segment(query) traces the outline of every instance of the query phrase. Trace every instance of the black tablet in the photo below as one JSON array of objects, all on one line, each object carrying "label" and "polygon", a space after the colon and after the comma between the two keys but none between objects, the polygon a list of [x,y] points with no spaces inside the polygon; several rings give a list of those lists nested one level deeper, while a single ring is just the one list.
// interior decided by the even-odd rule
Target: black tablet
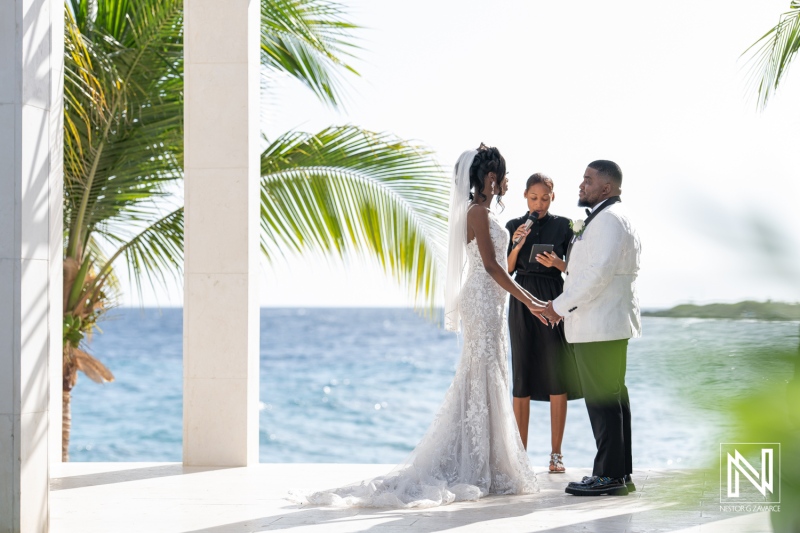
[{"label": "black tablet", "polygon": [[542,264],[536,261],[536,256],[543,253],[548,252],[553,252],[554,248],[554,244],[534,244],[529,257],[529,263],[534,264]]}]

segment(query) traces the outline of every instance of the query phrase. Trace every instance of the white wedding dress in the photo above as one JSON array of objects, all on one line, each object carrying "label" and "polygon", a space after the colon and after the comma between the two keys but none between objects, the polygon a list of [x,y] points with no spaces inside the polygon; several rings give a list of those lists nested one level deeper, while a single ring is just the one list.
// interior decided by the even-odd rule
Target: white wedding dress
[{"label": "white wedding dress", "polygon": [[[506,293],[484,269],[477,243],[474,239],[465,247],[468,265],[459,305],[463,334],[463,349],[453,382],[436,417],[420,443],[405,462],[386,475],[349,486],[307,494],[292,492],[290,498],[295,502],[350,507],[379,507],[402,508],[438,506],[456,501],[475,500],[490,494],[526,494],[538,491],[537,481],[521,441],[511,407],[507,358],[505,305]],[[504,268],[507,264],[506,255],[509,236],[506,230],[494,216],[490,213],[490,232],[497,260]]]}]

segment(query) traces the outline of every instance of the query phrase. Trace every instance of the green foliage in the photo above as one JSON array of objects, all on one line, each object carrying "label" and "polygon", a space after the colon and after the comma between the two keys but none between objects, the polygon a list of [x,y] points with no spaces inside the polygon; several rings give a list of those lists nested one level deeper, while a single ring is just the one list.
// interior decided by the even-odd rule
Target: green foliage
[{"label": "green foliage", "polygon": [[770,513],[775,533],[793,533],[800,530],[800,352],[793,357],[796,361],[794,377],[781,386],[751,391],[747,397],[730,404],[729,414],[736,422],[735,442],[764,442],[781,444],[781,463],[780,476],[782,505],[781,511]]},{"label": "green foliage", "polygon": [[82,329],[82,321],[80,317],[75,317],[71,315],[64,316],[63,331],[63,336],[66,342],[68,342],[74,347],[78,347],[84,336]]},{"label": "green foliage", "polygon": [[[800,351],[772,348],[766,338],[763,347],[756,349],[745,349],[736,355],[736,374],[725,373],[730,365],[716,366],[704,351],[692,354],[700,368],[683,368],[671,366],[664,376],[676,390],[683,403],[673,407],[688,413],[704,426],[713,425],[712,449],[706,450],[708,458],[705,468],[677,472],[659,486],[658,494],[652,495],[654,504],[678,510],[697,510],[699,496],[700,509],[712,519],[719,508],[720,483],[724,476],[721,472],[718,443],[781,443],[780,470],[775,472],[779,479],[781,500],[780,512],[772,512],[770,516],[775,533],[793,533],[800,530]],[[747,457],[749,461],[758,461],[761,457]],[[691,453],[703,453],[704,450],[692,450]]]},{"label": "green foliage", "polygon": [[376,134],[352,126],[328,128],[314,135],[295,132],[285,134],[270,144],[261,156],[262,188],[261,200],[262,248],[269,259],[290,251],[312,250],[342,256],[347,252],[366,253],[375,258],[384,270],[425,298],[432,309],[436,287],[437,265],[441,263],[441,244],[446,236],[447,180],[426,149],[386,134]]},{"label": "green foliage", "polygon": [[[171,195],[170,184],[182,178],[182,0],[156,0],[134,3],[106,1],[97,3],[97,18],[93,20],[88,16],[92,1],[73,1],[72,7],[78,18],[73,20],[68,10],[66,23],[65,92],[65,225],[67,232],[66,255],[82,264],[82,269],[70,299],[70,307],[75,306],[77,293],[83,291],[86,297],[106,281],[117,253],[113,245],[122,243],[162,218],[162,208],[158,201]],[[160,257],[150,265],[160,274],[179,272],[182,262],[180,249],[154,248],[152,253]],[[94,287],[83,287],[88,260],[94,262],[105,275],[94,278]],[[172,241],[181,240],[178,226],[162,227]],[[106,260],[103,250],[110,247],[113,251]],[[139,273],[134,271],[137,285],[141,280]]]},{"label": "green foliage", "polygon": [[792,0],[789,11],[782,14],[778,23],[745,51],[743,55],[750,54],[750,78],[758,96],[757,104],[759,108],[763,109],[774,94],[787,72],[794,58],[800,49],[800,0]]},{"label": "green foliage", "polygon": [[275,72],[288,74],[307,86],[324,102],[334,106],[340,104],[341,90],[336,74],[338,67],[356,75],[354,68],[345,61],[359,48],[353,42],[352,31],[358,27],[348,22],[342,5],[328,0],[261,0],[261,62],[265,69],[266,81]]}]

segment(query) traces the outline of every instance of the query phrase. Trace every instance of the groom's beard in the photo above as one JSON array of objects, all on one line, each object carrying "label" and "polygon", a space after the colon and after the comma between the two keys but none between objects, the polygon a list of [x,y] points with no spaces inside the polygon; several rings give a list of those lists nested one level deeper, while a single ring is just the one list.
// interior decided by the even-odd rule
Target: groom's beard
[{"label": "groom's beard", "polygon": [[599,195],[593,198],[585,196],[582,200],[579,195],[578,207],[587,207],[592,208],[602,201],[602,199]]}]

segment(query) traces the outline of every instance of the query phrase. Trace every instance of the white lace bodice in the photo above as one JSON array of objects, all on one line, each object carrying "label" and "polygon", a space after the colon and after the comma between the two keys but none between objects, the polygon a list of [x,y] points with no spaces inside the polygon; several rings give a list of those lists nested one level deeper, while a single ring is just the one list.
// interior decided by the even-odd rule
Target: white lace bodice
[{"label": "white lace bodice", "polygon": [[[467,244],[467,268],[465,285],[461,292],[463,301],[464,297],[469,298],[467,287],[474,291],[488,290],[493,295],[497,295],[505,301],[506,292],[493,280],[485,269],[476,238]],[[494,247],[496,260],[503,268],[507,270],[507,251],[509,239],[508,232],[497,219],[491,211],[489,216],[490,236]],[[477,276],[479,279],[473,280],[472,278]]]},{"label": "white lace bodice", "polygon": [[[496,259],[500,265],[507,268],[507,251],[509,240],[509,236],[508,232],[497,219],[494,213],[490,212],[489,216],[490,226],[490,234],[492,242],[494,246]],[[467,244],[468,276],[478,269],[484,270],[483,263],[477,243],[477,239],[473,239]]]},{"label": "white lace bodice", "polygon": [[[432,424],[409,458],[387,475],[353,485],[309,494],[295,491],[289,499],[302,503],[344,506],[405,508],[437,506],[455,501],[476,500],[489,494],[525,494],[538,491],[537,481],[521,441],[511,407],[507,355],[505,303],[506,293],[485,270],[476,241],[467,243],[467,273],[459,302],[464,344],[454,379]],[[506,255],[509,235],[494,215],[490,213],[490,234],[498,262],[505,268],[507,264]]]}]

